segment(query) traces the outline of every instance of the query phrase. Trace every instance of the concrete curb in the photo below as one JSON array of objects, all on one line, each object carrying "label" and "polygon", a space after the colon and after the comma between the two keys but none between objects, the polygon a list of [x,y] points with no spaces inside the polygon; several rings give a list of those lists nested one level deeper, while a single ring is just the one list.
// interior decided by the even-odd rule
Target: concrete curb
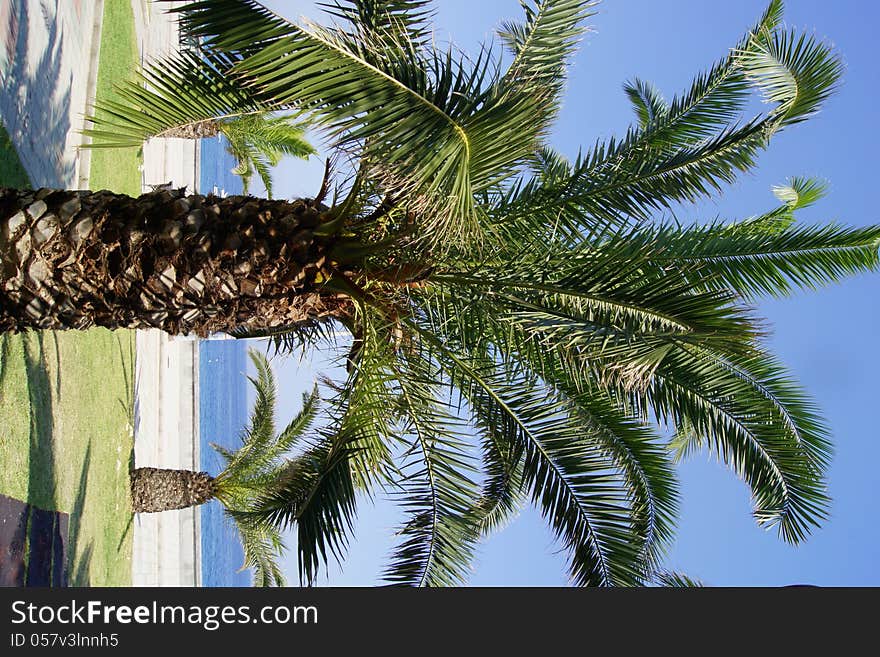
[{"label": "concrete curb", "polygon": [[[103,26],[103,18],[104,0],[95,0],[95,15],[93,20],[91,44],[89,56],[89,71],[87,84],[85,114],[83,120],[83,129],[92,128],[91,122],[85,119],[94,107],[100,55],[101,38]],[[76,173],[77,185],[80,189],[88,189],[90,177],[91,149],[79,148],[78,152]],[[91,138],[83,135],[83,144],[91,143]]]}]

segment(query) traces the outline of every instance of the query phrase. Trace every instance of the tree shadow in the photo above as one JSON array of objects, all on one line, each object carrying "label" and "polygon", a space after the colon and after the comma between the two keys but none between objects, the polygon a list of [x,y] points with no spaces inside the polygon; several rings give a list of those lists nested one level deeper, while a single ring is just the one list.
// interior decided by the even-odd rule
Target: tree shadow
[{"label": "tree shadow", "polygon": [[[123,340],[121,331],[114,334],[119,348],[120,362],[120,369],[124,378],[125,396],[117,399],[128,419],[132,440],[135,436],[136,416],[136,401],[134,377],[135,373],[134,365],[135,363],[136,349],[134,337],[130,336]],[[117,551],[120,552],[126,539],[132,530],[134,521],[134,514],[131,513],[125,528],[121,534],[117,546]],[[133,440],[129,453],[127,473],[135,467],[135,454]],[[125,362],[131,363],[131,377]]]},{"label": "tree shadow", "polygon": [[58,508],[57,489],[55,466],[55,444],[53,430],[51,387],[50,379],[43,352],[43,333],[36,332],[28,336],[35,339],[26,339],[24,343],[24,354],[30,411],[29,450],[29,471],[27,499],[29,503],[42,508],[53,510]]},{"label": "tree shadow", "polygon": [[88,585],[90,580],[90,569],[92,556],[95,542],[91,541],[80,551],[80,545],[82,538],[82,519],[86,500],[88,481],[88,474],[90,469],[92,445],[89,441],[81,468],[76,497],[70,515],[68,535],[68,559],[70,576],[69,581],[71,586],[79,587]]},{"label": "tree shadow", "polygon": [[[132,431],[134,430],[135,414],[135,394],[134,383],[126,366],[126,362],[132,363],[132,374],[134,373],[135,351],[134,340],[130,338],[125,341],[129,344],[124,345],[120,332],[115,332],[114,336],[117,342],[119,353],[120,370],[124,378],[124,382],[125,396],[117,398],[117,400],[129,420],[130,427]],[[126,349],[128,353],[126,356]]]},{"label": "tree shadow", "polygon": [[[69,114],[73,76],[71,71],[64,77],[62,69],[62,53],[64,37],[59,28],[59,20],[49,20],[44,5],[27,0],[4,0],[11,4],[3,10],[9,13],[9,25],[6,37],[7,55],[0,60],[3,84],[0,88],[0,116],[34,186],[65,187],[74,182],[75,160],[71,157],[64,158],[64,149],[71,126]],[[42,9],[46,35],[32,33],[31,14],[36,6]],[[42,48],[37,62],[32,65],[29,47]]]},{"label": "tree shadow", "polygon": [[55,359],[55,363],[58,365],[55,369],[54,394],[56,399],[60,401],[61,393],[61,369],[60,365],[61,361],[61,350],[57,331],[50,331],[53,341]]},{"label": "tree shadow", "polygon": [[9,335],[3,332],[0,336],[0,389],[1,391],[5,381],[7,369],[6,364],[8,359],[9,347]]},{"label": "tree shadow", "polygon": [[27,558],[28,562],[26,586],[65,586],[67,578],[66,550],[68,518],[59,511],[55,462],[55,448],[50,377],[44,354],[43,333],[37,332],[27,336],[23,342],[23,351],[28,393],[29,411],[29,446],[27,499],[30,505]]}]

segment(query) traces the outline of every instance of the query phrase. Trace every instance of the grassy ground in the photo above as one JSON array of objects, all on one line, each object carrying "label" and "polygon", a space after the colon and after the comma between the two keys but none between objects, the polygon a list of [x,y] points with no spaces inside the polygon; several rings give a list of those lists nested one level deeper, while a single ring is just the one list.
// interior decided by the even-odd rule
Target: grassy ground
[{"label": "grassy ground", "polygon": [[[71,514],[69,546],[71,583],[75,585],[112,586],[131,584],[132,516],[128,500],[128,472],[132,456],[134,332],[97,329],[86,332],[48,332],[0,336],[0,482],[0,492],[50,510],[61,510]],[[137,60],[133,21],[129,0],[106,0],[97,89],[98,95],[112,93],[112,84],[133,69]],[[90,187],[138,194],[141,185],[137,154],[132,150],[94,152]],[[29,186],[26,175],[4,131],[0,135],[0,186]]]},{"label": "grassy ground", "polygon": [[11,142],[9,136],[4,127],[0,124],[0,184],[9,187],[21,188],[30,186],[30,182],[27,175]]},{"label": "grassy ground", "polygon": [[[112,97],[114,83],[127,77],[137,64],[138,56],[132,9],[130,0],[105,0],[99,67],[96,91],[98,100]],[[141,189],[139,166],[140,161],[136,148],[124,149],[93,149],[91,157],[91,189],[109,189],[116,192],[138,195]]]}]

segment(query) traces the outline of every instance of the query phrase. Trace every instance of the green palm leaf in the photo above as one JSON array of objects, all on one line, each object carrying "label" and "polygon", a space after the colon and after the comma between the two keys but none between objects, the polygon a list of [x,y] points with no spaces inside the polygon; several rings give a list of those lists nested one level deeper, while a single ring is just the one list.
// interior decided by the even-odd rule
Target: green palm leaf
[{"label": "green palm leaf", "polygon": [[655,574],[654,581],[661,586],[675,588],[701,588],[706,586],[700,581],[682,573],[669,571],[663,571]]},{"label": "green palm leaf", "polygon": [[460,387],[474,413],[486,413],[506,417],[512,430],[506,440],[521,446],[523,456],[523,478],[534,502],[540,509],[569,553],[571,578],[579,585],[634,585],[645,575],[637,557],[645,538],[637,534],[630,499],[617,474],[609,470],[609,463],[599,449],[579,439],[582,435],[580,425],[570,413],[570,406],[561,400],[554,402],[545,392],[510,372],[487,363],[477,364],[451,352],[424,330],[419,335],[430,341],[437,357]]},{"label": "green palm leaf", "polygon": [[391,583],[419,586],[438,586],[461,585],[467,581],[474,545],[479,535],[472,509],[477,494],[476,486],[470,477],[475,470],[468,454],[466,425],[453,415],[447,403],[438,401],[435,386],[425,375],[431,373],[418,359],[407,359],[407,364],[413,370],[401,373],[399,381],[405,417],[404,431],[414,439],[406,462],[402,468],[401,490],[394,495],[406,510],[408,520],[398,532],[403,540],[395,550],[384,578]]},{"label": "green palm leaf", "polygon": [[[778,31],[782,3],[774,0],[763,18],[732,53],[704,76],[697,78],[689,92],[671,103],[669,110],[660,120],[630,131],[624,139],[598,144],[577,166],[571,193],[594,212],[613,217],[618,212],[644,218],[650,210],[668,208],[674,202],[691,201],[710,195],[754,165],[757,154],[780,127],[794,123],[816,112],[836,86],[841,72],[840,60],[831,49],[815,40]],[[732,126],[748,97],[750,83],[762,91],[774,108],[765,115],[752,118],[741,127]]]},{"label": "green palm leaf", "polygon": [[755,231],[755,222],[729,225],[711,224],[681,230],[670,225],[645,230],[667,246],[664,253],[656,258],[656,263],[695,268],[696,274],[714,288],[723,287],[734,290],[748,298],[764,295],[781,296],[799,288],[813,289],[858,273],[876,270],[879,264],[880,232],[879,227],[849,228],[832,223],[823,225],[780,227],[778,214],[775,229]]},{"label": "green palm leaf", "polygon": [[149,63],[131,79],[116,85],[114,99],[107,99],[97,102],[95,115],[89,118],[95,127],[83,132],[94,139],[91,147],[120,147],[141,146],[144,141],[178,129],[203,123],[264,113],[278,108],[275,104],[239,84],[228,74],[232,61],[225,55],[183,51]]},{"label": "green palm leaf", "polygon": [[298,562],[300,582],[310,584],[314,583],[320,568],[331,557],[343,559],[356,510],[355,488],[349,465],[351,451],[337,435],[322,431],[320,436],[312,441],[302,454],[287,463],[279,480],[272,486],[257,493],[246,510],[233,510],[229,513],[238,523],[268,531],[275,527],[283,530],[293,526],[296,530]]},{"label": "green palm leaf", "polygon": [[334,0],[323,5],[324,10],[333,16],[347,22],[347,29],[354,30],[356,38],[362,41],[373,41],[380,40],[395,44],[409,42],[422,45],[430,38],[431,32],[428,21],[433,13],[429,8],[432,3],[428,0]]},{"label": "green palm leaf", "polygon": [[294,116],[268,116],[264,114],[252,114],[220,122],[219,128],[228,140],[228,150],[235,158],[238,164],[233,171],[242,177],[245,195],[248,191],[250,179],[255,171],[268,192],[267,196],[272,199],[272,180],[270,171],[271,167],[277,166],[283,156],[305,158],[317,152],[304,138],[303,126],[295,122]]},{"label": "green palm leaf", "polygon": [[303,396],[303,405],[300,411],[279,435],[275,432],[274,416],[277,393],[273,374],[265,355],[250,349],[249,354],[258,376],[249,378],[256,391],[256,398],[248,425],[242,434],[242,445],[235,451],[214,445],[226,463],[224,470],[215,477],[216,498],[224,504],[226,513],[234,522],[241,538],[245,557],[242,569],[253,568],[255,586],[285,586],[283,573],[277,559],[286,550],[277,525],[264,521],[268,512],[263,504],[261,496],[277,488],[288,470],[287,454],[310,429],[317,410],[317,390]]},{"label": "green palm leaf", "polygon": [[624,91],[630,99],[639,122],[640,130],[646,130],[655,123],[661,121],[669,112],[669,107],[659,91],[651,84],[637,78],[624,84]]},{"label": "green palm leaf", "polygon": [[830,452],[826,429],[811,406],[771,359],[758,356],[751,359],[729,359],[719,362],[717,355],[683,348],[669,354],[658,371],[654,385],[641,396],[643,405],[681,428],[675,445],[683,455],[698,447],[708,447],[751,486],[756,520],[763,526],[778,526],[781,537],[788,542],[799,543],[827,516],[828,501],[823,474]]},{"label": "green palm leaf", "polygon": [[779,120],[781,126],[800,123],[815,114],[836,88],[842,74],[842,62],[833,52],[813,38],[805,34],[798,35],[795,30],[783,31],[765,29],[754,35],[748,46],[737,54],[746,76],[761,89],[766,101],[776,106],[771,115]]}]

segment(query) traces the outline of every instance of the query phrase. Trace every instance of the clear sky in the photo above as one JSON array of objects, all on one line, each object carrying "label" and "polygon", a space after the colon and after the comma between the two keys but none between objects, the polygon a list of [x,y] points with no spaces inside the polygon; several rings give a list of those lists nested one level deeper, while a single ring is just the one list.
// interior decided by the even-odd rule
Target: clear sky
[{"label": "clear sky", "polygon": [[[858,277],[835,287],[759,304],[773,331],[770,345],[819,404],[832,429],[835,455],[830,473],[831,519],[802,546],[791,547],[753,523],[748,490],[722,465],[702,454],[681,465],[682,505],[678,534],[667,564],[716,586],[770,586],[800,583],[823,585],[880,585],[880,474],[880,432],[877,428],[880,358],[880,274]],[[876,128],[877,83],[880,77],[876,27],[880,19],[880,4],[861,0],[787,0],[785,23],[824,37],[839,49],[847,65],[844,85],[820,116],[777,137],[755,171],[727,190],[722,199],[684,209],[680,216],[698,220],[717,217],[742,218],[774,207],[770,188],[796,174],[829,179],[831,192],[822,202],[800,213],[802,222],[838,221],[853,225],[880,223],[875,202],[880,133]],[[711,2],[704,0],[605,0],[574,62],[562,113],[553,135],[554,146],[569,155],[600,138],[622,133],[633,118],[620,84],[634,76],[654,82],[668,98],[687,87],[693,76],[717,61],[762,14],[766,1]],[[477,585],[566,585],[564,557],[537,512],[529,510],[481,547],[471,583]],[[349,556],[342,569],[332,567],[322,585],[375,585],[393,541],[392,531],[399,518],[386,503],[363,504]],[[451,40],[472,52],[504,18],[521,17],[518,0],[437,0],[437,39]],[[314,195],[322,166],[316,161],[309,165],[286,161],[276,172],[276,195]],[[313,370],[290,359],[276,364],[282,388],[280,420],[294,414],[303,388],[312,386]],[[266,4],[289,17],[322,18],[315,2],[274,0]],[[291,581],[297,581],[292,559],[288,569]]]}]

